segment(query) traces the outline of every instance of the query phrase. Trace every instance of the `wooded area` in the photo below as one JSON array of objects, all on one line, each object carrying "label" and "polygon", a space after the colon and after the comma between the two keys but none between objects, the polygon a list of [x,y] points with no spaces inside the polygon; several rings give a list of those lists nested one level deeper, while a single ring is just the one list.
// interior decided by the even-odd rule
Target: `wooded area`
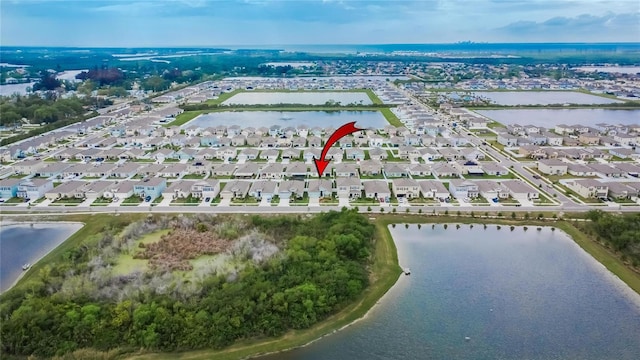
[{"label": "wooded area", "polygon": [[581,225],[587,233],[594,232],[598,240],[603,242],[610,247],[622,254],[622,260],[630,262],[633,267],[640,267],[640,213],[633,213],[621,215],[616,215],[597,210],[592,210],[587,213],[587,218],[592,221]]},{"label": "wooded area", "polygon": [[[150,218],[144,224],[105,226],[101,234],[68,252],[40,272],[38,282],[28,287],[19,285],[1,297],[0,317],[2,321],[1,346],[2,354],[50,356],[60,355],[84,348],[101,350],[133,351],[141,348],[152,351],[167,351],[225,347],[241,339],[278,336],[290,329],[306,328],[343,308],[368,286],[368,269],[375,227],[363,216],[352,210],[319,214],[309,218],[286,216],[260,217],[238,217],[243,225],[231,228],[227,219],[184,217],[160,220]],[[251,261],[236,273],[209,275],[193,286],[193,293],[173,289],[165,283],[160,286],[142,286],[138,292],[121,292],[112,297],[101,297],[101,292],[65,292],[65,281],[81,276],[77,283],[81,288],[88,281],[100,282],[96,263],[109,261],[108,251],[116,251],[115,243],[132,245],[131,240],[164,227],[184,229],[188,224],[202,233],[211,232],[231,240],[245,233],[259,233],[283,249],[277,254]],[[134,274],[136,279],[116,278],[120,282],[150,281],[154,274]],[[253,253],[247,252],[245,256],[251,260]]]}]

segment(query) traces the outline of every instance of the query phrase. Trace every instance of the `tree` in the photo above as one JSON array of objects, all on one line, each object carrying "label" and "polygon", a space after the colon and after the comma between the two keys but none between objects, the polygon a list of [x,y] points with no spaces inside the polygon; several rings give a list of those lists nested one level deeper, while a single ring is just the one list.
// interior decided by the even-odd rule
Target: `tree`
[{"label": "tree", "polygon": [[514,212],[511,213],[511,218],[514,219],[516,219],[516,213]]},{"label": "tree", "polygon": [[40,80],[33,85],[33,91],[43,90],[48,91],[54,90],[58,88],[62,85],[62,82],[56,79],[55,75],[44,71],[41,76]]}]

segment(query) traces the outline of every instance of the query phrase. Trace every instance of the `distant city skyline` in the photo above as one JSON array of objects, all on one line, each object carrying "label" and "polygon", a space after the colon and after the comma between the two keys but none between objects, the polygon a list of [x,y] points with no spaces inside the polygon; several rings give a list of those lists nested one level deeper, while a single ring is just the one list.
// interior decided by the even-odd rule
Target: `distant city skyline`
[{"label": "distant city skyline", "polygon": [[316,45],[452,43],[462,41],[500,43],[507,42],[640,42],[640,3],[636,0],[486,0],[364,1],[332,0],[264,0],[223,1],[189,0],[130,1],[0,0],[0,46],[131,47],[247,46],[290,45]]}]

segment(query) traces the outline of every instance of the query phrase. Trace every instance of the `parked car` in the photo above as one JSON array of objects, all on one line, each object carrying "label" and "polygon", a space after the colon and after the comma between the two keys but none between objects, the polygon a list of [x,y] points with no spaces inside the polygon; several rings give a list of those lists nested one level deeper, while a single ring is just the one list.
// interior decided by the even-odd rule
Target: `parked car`
[{"label": "parked car", "polygon": [[210,202],[211,198],[209,197],[208,196],[205,200],[205,202]]},{"label": "parked car", "polygon": [[151,196],[147,196],[145,199],[145,202],[150,202],[151,200]]}]

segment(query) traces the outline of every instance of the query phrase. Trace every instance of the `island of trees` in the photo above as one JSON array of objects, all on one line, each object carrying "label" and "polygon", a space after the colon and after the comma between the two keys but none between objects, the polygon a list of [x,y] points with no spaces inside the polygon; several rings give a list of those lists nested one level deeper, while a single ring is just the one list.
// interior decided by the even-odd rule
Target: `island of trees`
[{"label": "island of trees", "polygon": [[[178,351],[205,348],[223,348],[239,340],[279,336],[289,330],[307,328],[344,308],[368,286],[374,228],[365,217],[350,209],[307,217],[263,216],[156,215],[128,224],[120,218],[112,217],[99,229],[62,254],[1,297],[1,353],[8,356],[57,356],[75,353],[78,357],[107,357],[132,351]],[[203,256],[211,261],[205,266],[201,265]]]}]

